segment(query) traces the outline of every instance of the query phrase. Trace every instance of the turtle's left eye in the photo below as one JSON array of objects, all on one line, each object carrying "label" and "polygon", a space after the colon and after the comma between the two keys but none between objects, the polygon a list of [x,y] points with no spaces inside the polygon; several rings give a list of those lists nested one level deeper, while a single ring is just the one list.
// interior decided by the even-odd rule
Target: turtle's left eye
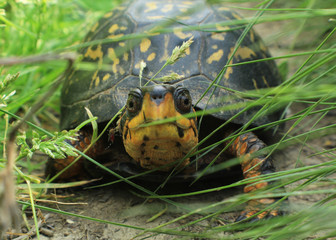
[{"label": "turtle's left eye", "polygon": [[134,92],[131,92],[128,97],[126,104],[126,108],[129,113],[133,115],[140,111],[142,102],[142,99],[140,95]]},{"label": "turtle's left eye", "polygon": [[174,98],[175,100],[175,106],[177,110],[181,113],[188,113],[191,111],[192,103],[191,97],[189,92],[187,89],[183,88],[179,88],[175,90]]}]

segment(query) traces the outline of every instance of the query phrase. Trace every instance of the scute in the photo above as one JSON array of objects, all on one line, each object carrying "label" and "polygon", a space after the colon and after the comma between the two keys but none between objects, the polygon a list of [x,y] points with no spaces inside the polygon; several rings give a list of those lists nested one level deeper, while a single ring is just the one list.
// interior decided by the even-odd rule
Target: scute
[{"label": "scute", "polygon": [[[223,7],[202,5],[198,8],[196,3],[205,4],[204,1],[185,1],[175,0],[168,1],[144,0],[131,2],[107,14],[100,20],[98,25],[94,25],[84,41],[100,40],[132,34],[139,34],[148,33],[149,35],[141,39],[137,38],[115,42],[102,43],[82,49],[83,61],[97,64],[97,70],[93,71],[76,70],[68,76],[62,90],[61,129],[74,127],[87,118],[83,107],[88,107],[98,119],[99,122],[107,121],[112,118],[121,107],[125,104],[129,90],[140,85],[139,81],[140,61],[145,61],[147,65],[143,72],[142,86],[161,68],[176,46],[180,45],[194,35],[194,42],[188,50],[186,56],[173,65],[166,67],[156,78],[162,77],[174,72],[185,77],[169,83],[175,85],[179,84],[188,88],[197,107],[202,109],[206,107],[211,108],[221,107],[224,102],[219,100],[225,98],[225,104],[244,102],[252,100],[238,98],[231,92],[219,86],[240,91],[265,88],[278,85],[281,81],[280,77],[274,62],[270,61],[242,65],[227,68],[222,79],[210,89],[203,99],[198,102],[199,98],[213,82],[225,64],[232,64],[264,58],[270,56],[259,36],[251,30],[245,37],[231,61],[228,61],[232,55],[237,41],[245,28],[241,27],[232,31],[227,31],[238,26],[230,25],[221,26],[220,24],[240,18],[235,12]],[[240,124],[247,123],[258,110],[258,108],[247,110],[233,121]],[[257,126],[280,118],[278,113],[263,117],[254,122]],[[224,110],[213,115],[224,120],[231,117],[240,111]],[[159,35],[154,32],[161,27],[171,29],[169,33]],[[202,31],[196,31],[198,26],[208,27]],[[183,31],[179,28],[185,28],[190,25],[193,29]]]}]

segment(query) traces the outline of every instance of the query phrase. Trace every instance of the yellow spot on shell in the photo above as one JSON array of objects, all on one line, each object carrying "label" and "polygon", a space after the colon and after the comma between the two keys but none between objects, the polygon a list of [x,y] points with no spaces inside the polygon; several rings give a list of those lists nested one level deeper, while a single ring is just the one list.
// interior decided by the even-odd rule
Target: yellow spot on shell
[{"label": "yellow spot on shell", "polygon": [[147,57],[147,61],[151,61],[155,59],[156,55],[154,52],[152,53]]},{"label": "yellow spot on shell", "polygon": [[218,24],[215,25],[217,30],[220,31],[225,31],[230,30],[230,27],[228,26],[221,26]]},{"label": "yellow spot on shell", "polygon": [[266,78],[264,77],[266,76],[262,76],[263,81],[267,87],[270,87],[268,83]]},{"label": "yellow spot on shell", "polygon": [[218,49],[218,45],[212,45],[211,48],[214,49]]},{"label": "yellow spot on shell", "polygon": [[194,3],[191,1],[183,1],[182,4],[188,5],[192,5]]},{"label": "yellow spot on shell", "polygon": [[96,31],[96,30],[99,25],[98,21],[90,30],[92,32]]},{"label": "yellow spot on shell", "polygon": [[140,67],[140,63],[138,63],[140,62],[136,63],[134,67],[137,69],[141,68]]},{"label": "yellow spot on shell", "polygon": [[173,8],[173,4],[167,4],[165,5],[164,5],[163,9],[160,11],[164,12],[168,12],[172,10]]},{"label": "yellow spot on shell", "polygon": [[[185,15],[184,16],[180,15],[175,17],[177,18],[175,19],[180,20],[187,20],[191,19],[191,16]],[[184,13],[185,12],[189,9],[180,9],[180,11]]]},{"label": "yellow spot on shell", "polygon": [[146,13],[154,10],[158,8],[155,2],[150,2],[146,3],[146,10],[144,12]]},{"label": "yellow spot on shell", "polygon": [[125,46],[125,42],[119,42],[119,44],[118,42],[119,46],[124,47]]},{"label": "yellow spot on shell", "polygon": [[183,33],[181,29],[177,29],[177,28],[173,30],[173,33],[178,37],[181,39],[184,39],[189,38],[193,35],[190,33]]},{"label": "yellow spot on shell", "polygon": [[[247,47],[242,46],[238,48],[235,54],[236,54],[235,57],[237,56],[242,59],[250,58],[254,55],[255,55],[254,51]],[[225,79],[228,79],[230,75],[233,71],[233,69],[232,67],[228,67],[224,75]],[[228,54],[228,58],[230,58],[233,53],[235,47],[233,47],[230,49],[230,53]],[[233,59],[232,58],[229,64],[230,66],[233,62]]]},{"label": "yellow spot on shell", "polygon": [[117,71],[117,67],[120,62],[120,61],[117,57],[113,48],[108,48],[108,58],[112,60],[113,64],[112,65],[112,69],[113,73],[115,73],[116,75]]},{"label": "yellow spot on shell", "polygon": [[146,52],[149,48],[151,44],[151,42],[148,38],[144,38],[144,40],[143,38],[140,44],[140,51],[142,52]]},{"label": "yellow spot on shell", "polygon": [[89,57],[94,60],[98,59],[96,58],[102,59],[103,55],[101,44],[100,46],[99,44],[95,50],[92,50],[92,46],[89,47],[84,55],[85,57]]},{"label": "yellow spot on shell", "polygon": [[211,36],[211,38],[217,40],[224,41],[225,37],[225,34],[223,33],[213,33]]},{"label": "yellow spot on shell", "polygon": [[230,11],[230,9],[226,7],[219,7],[218,10],[221,11]]},{"label": "yellow spot on shell", "polygon": [[120,6],[115,7],[115,9],[121,11],[125,9],[127,7],[123,6],[119,5]]},{"label": "yellow spot on shell", "polygon": [[102,17],[107,18],[108,18],[112,16],[113,14],[113,12],[112,11],[107,13]]},{"label": "yellow spot on shell", "polygon": [[255,35],[253,31],[248,32],[250,33],[250,38],[253,43],[255,40]]},{"label": "yellow spot on shell", "polygon": [[124,61],[128,61],[129,54],[126,52],[123,54],[123,59]]},{"label": "yellow spot on shell", "polygon": [[185,51],[186,56],[187,55],[190,55],[190,48],[187,48]]},{"label": "yellow spot on shell", "polygon": [[239,47],[236,53],[236,56],[240,57],[242,59],[251,58],[254,54],[255,56],[255,52],[251,49],[247,47],[241,47],[243,46]]},{"label": "yellow spot on shell", "polygon": [[111,75],[109,73],[107,74],[103,77],[103,81],[105,81],[109,79]]},{"label": "yellow spot on shell", "polygon": [[95,87],[97,87],[99,85],[100,81],[99,75],[95,80]]},{"label": "yellow spot on shell", "polygon": [[236,13],[235,12],[231,12],[231,13],[234,18],[239,20],[243,18],[242,17]]},{"label": "yellow spot on shell", "polygon": [[207,60],[206,60],[208,64],[210,64],[214,61],[218,61],[217,62],[222,58],[223,54],[224,53],[222,49],[221,49],[216,52],[212,54],[211,55]]},{"label": "yellow spot on shell", "polygon": [[108,32],[110,33],[114,33],[117,29],[118,31],[119,27],[118,24],[114,24],[109,28]]},{"label": "yellow spot on shell", "polygon": [[97,85],[95,83],[96,83],[96,79],[98,74],[98,70],[96,70],[93,75],[92,78],[90,85],[90,90],[92,87],[94,83],[95,85],[96,87]]},{"label": "yellow spot on shell", "polygon": [[253,84],[256,90],[257,88],[258,90],[258,86],[257,83],[255,79],[252,79]]},{"label": "yellow spot on shell", "polygon": [[163,18],[163,16],[161,15],[159,16],[147,16],[147,19],[150,20],[159,20]]}]

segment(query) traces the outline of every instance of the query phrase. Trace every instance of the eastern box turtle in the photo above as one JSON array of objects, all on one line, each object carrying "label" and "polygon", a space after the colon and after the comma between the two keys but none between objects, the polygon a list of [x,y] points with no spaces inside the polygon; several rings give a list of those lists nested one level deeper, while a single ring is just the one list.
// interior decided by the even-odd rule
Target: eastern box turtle
[{"label": "eastern box turtle", "polygon": [[[265,147],[265,143],[255,133],[247,132],[237,137],[232,141],[222,141],[228,136],[253,120],[251,126],[259,126],[281,119],[281,111],[274,111],[256,118],[260,106],[249,107],[243,110],[244,103],[253,102],[253,98],[243,97],[245,91],[273,87],[279,85],[281,81],[276,65],[272,60],[243,64],[238,63],[271,57],[267,49],[258,35],[252,29],[242,38],[246,26],[227,24],[233,21],[238,21],[242,18],[233,11],[222,6],[210,6],[201,1],[169,1],[137,0],[118,7],[108,13],[96,24],[92,27],[84,42],[93,42],[80,50],[83,62],[94,64],[95,71],[75,69],[68,75],[62,90],[61,103],[61,129],[71,129],[87,119],[86,106],[98,119],[99,127],[103,128],[125,105],[125,110],[111,126],[111,137],[101,138],[85,153],[113,170],[121,172],[127,176],[157,168],[158,175],[174,170],[177,178],[183,179],[193,177],[212,161],[217,154],[210,155],[212,151],[204,151],[199,154],[194,154],[196,148],[201,149],[207,146],[222,150],[226,146],[226,155],[240,158],[244,179],[275,171],[270,158],[263,154],[256,156],[252,154]],[[88,166],[82,158],[59,176],[62,181],[77,179],[97,174],[92,165]],[[174,49],[193,36],[193,42],[186,51],[186,55],[175,64],[169,65],[153,78],[154,74],[160,70]],[[66,159],[50,159],[47,165],[46,175],[53,176],[74,161],[74,156]],[[79,132],[78,140],[70,143],[79,150],[84,150],[90,143],[92,129],[88,127]],[[253,208],[243,212],[236,220],[242,220],[258,212],[259,207],[253,202]],[[268,182],[262,182],[255,185],[249,185],[244,188],[245,193],[268,186]],[[180,78],[163,82],[159,79],[172,73],[177,73]],[[273,210],[257,215],[257,218],[278,215],[277,211]],[[267,198],[257,200],[260,205],[271,204],[276,200]],[[217,110],[196,119],[195,113],[205,110]],[[141,81],[139,79],[141,60],[148,65],[143,69]],[[150,124],[158,120],[170,119],[175,117],[174,121]],[[224,161],[222,155],[216,158],[216,163]],[[230,108],[226,106],[239,106]],[[230,65],[223,69],[226,64]]]}]

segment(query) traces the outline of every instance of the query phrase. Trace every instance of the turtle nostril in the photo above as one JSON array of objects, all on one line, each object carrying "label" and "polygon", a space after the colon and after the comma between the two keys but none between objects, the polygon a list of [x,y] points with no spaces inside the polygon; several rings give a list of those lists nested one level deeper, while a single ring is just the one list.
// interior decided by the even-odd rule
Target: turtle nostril
[{"label": "turtle nostril", "polygon": [[165,97],[165,96],[167,93],[168,92],[167,89],[161,86],[158,86],[153,89],[153,90],[150,94],[152,101],[153,101],[158,105],[162,102]]}]

